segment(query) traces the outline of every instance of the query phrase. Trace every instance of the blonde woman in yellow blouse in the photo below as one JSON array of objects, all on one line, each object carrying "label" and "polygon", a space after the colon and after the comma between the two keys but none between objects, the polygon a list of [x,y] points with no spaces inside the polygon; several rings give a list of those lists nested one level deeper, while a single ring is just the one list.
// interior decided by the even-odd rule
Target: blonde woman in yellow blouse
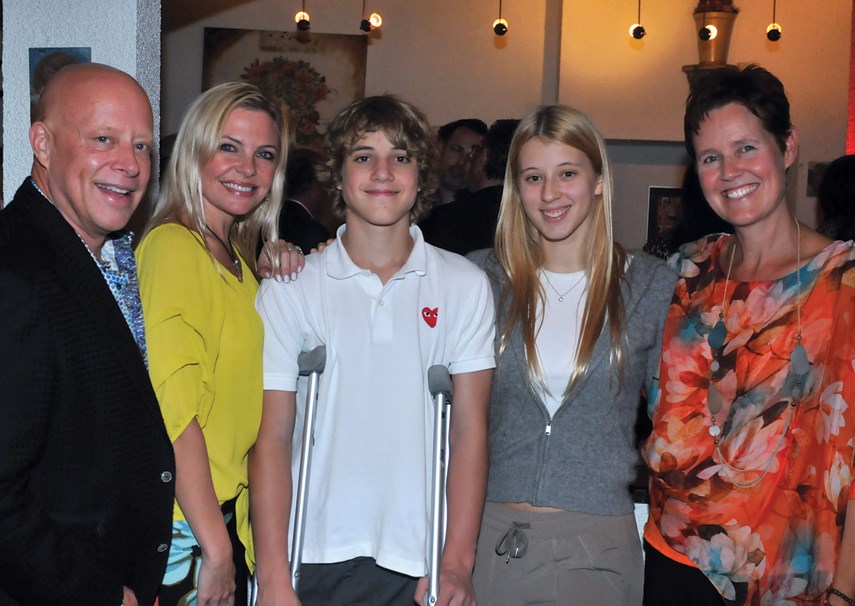
[{"label": "blonde woman in yellow blouse", "polygon": [[253,306],[258,285],[254,261],[259,232],[267,240],[275,240],[277,219],[282,195],[288,132],[278,108],[251,84],[232,82],[210,89],[195,101],[182,122],[156,209],[137,253],[152,380],[176,455],[176,502],[174,510],[173,539],[166,575],[159,593],[159,606],[190,604],[228,606],[246,602],[247,565],[243,554],[250,537],[248,522],[247,455],[256,438],[261,416],[263,326]]}]

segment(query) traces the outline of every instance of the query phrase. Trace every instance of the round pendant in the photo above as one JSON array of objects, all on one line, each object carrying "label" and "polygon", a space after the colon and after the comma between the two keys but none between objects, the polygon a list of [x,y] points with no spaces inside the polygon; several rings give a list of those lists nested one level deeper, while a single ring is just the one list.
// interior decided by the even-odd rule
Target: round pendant
[{"label": "round pendant", "polygon": [[562,303],[563,303],[563,296],[559,296],[558,299],[559,302]]},{"label": "round pendant", "polygon": [[720,370],[720,365],[718,361],[714,359],[710,364],[710,368],[713,373],[718,372],[719,368]]},{"label": "round pendant", "polygon": [[708,431],[710,436],[714,437],[714,438],[718,437],[721,433],[721,428],[716,425],[711,425]]}]

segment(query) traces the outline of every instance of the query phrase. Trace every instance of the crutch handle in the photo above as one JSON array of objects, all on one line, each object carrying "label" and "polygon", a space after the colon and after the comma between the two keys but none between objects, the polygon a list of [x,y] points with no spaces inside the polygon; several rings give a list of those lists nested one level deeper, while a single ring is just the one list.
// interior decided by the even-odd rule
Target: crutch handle
[{"label": "crutch handle", "polygon": [[434,397],[441,393],[449,399],[453,394],[453,386],[448,368],[443,365],[433,365],[428,370],[428,385],[430,393]]},{"label": "crutch handle", "polygon": [[324,372],[326,359],[326,349],[325,345],[320,345],[307,352],[301,352],[298,357],[299,376],[307,376],[314,372],[320,373]]}]

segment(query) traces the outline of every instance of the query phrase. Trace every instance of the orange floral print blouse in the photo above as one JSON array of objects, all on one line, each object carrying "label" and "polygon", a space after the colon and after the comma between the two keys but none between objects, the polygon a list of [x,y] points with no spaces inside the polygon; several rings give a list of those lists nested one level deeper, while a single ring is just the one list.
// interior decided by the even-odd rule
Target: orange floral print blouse
[{"label": "orange floral print blouse", "polygon": [[[650,517],[644,536],[653,547],[676,560],[696,565],[726,599],[746,604],[818,604],[833,579],[848,500],[855,497],[852,480],[855,439],[855,248],[852,243],[834,242],[796,272],[774,281],[750,282],[726,281],[718,260],[730,236],[720,234],[685,246],[669,261],[680,275],[665,327],[659,385],[650,392],[652,433],[641,450],[650,471]],[[721,429],[718,449],[709,428],[713,425],[707,399],[711,378],[712,351],[707,337],[719,319],[723,298],[726,332],[716,384],[723,403],[714,423]],[[801,398],[793,397],[790,358],[798,333],[800,303],[801,336],[810,364]]]}]

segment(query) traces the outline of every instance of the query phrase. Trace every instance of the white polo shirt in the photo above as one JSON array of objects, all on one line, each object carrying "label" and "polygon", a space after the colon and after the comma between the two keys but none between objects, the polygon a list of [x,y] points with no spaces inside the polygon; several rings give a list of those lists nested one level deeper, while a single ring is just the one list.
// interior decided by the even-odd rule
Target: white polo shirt
[{"label": "white polo shirt", "polygon": [[462,257],[426,244],[418,227],[409,228],[415,246],[403,267],[384,286],[376,275],[355,265],[340,242],[345,226],[339,229],[336,242],[318,254],[309,255],[298,281],[287,284],[264,280],[255,303],[265,325],[264,356],[264,390],[297,391],[297,415],[293,456],[294,492],[297,480],[307,380],[298,378],[297,356],[325,343],[328,358],[320,384],[303,559],[307,563],[334,563],[362,556],[373,557],[380,566],[412,576],[426,575],[427,536],[430,512],[428,487],[432,461],[433,403],[427,387],[427,368],[438,363],[448,366],[452,375],[494,368],[494,306],[486,274]]}]

